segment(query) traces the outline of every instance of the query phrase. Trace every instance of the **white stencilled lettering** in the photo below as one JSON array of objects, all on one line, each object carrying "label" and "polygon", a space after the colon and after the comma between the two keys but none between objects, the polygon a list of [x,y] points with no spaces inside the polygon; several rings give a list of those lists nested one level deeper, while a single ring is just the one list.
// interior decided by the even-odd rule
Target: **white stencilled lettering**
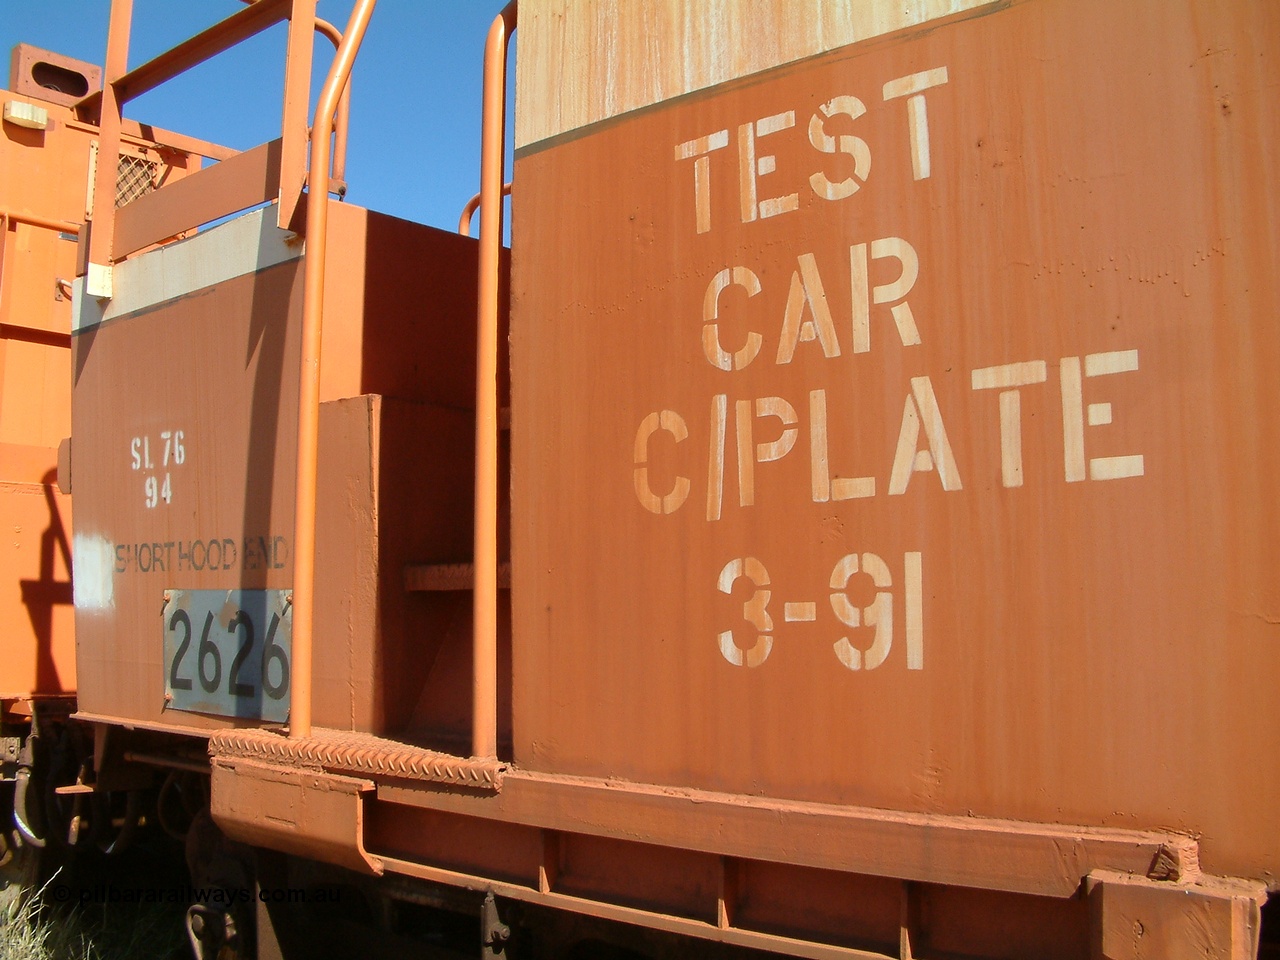
[{"label": "white stencilled lettering", "polygon": [[[760,179],[779,174],[776,153],[765,153],[760,142],[765,138],[796,131],[782,140],[797,140],[802,136],[818,157],[846,156],[842,169],[852,163],[852,172],[838,180],[831,177],[820,159],[800,173],[818,199],[837,202],[854,196],[867,183],[872,167],[872,150],[867,138],[844,131],[867,116],[866,101],[845,90],[822,102],[806,122],[798,125],[794,108],[766,116],[744,118],[726,127],[676,144],[673,156],[676,163],[693,160],[695,232],[700,235],[712,231],[712,154],[729,147],[732,128],[736,157],[717,160],[717,179],[736,178],[738,189],[738,222],[746,225],[800,210],[798,189],[761,199]],[[913,180],[918,181],[931,177],[932,153],[925,92],[948,83],[948,67],[941,66],[892,79],[881,85],[882,104],[906,98],[907,134]]]},{"label": "white stencilled lettering", "polygon": [[129,470],[146,472],[143,481],[143,503],[145,508],[152,509],[160,505],[171,503],[174,493],[172,469],[183,465],[187,458],[186,433],[181,429],[160,431],[156,447],[161,460],[160,467],[166,471],[162,474],[152,473],[158,468],[152,458],[151,436],[147,434],[131,437],[129,444]]},{"label": "white stencilled lettering", "polygon": [[[831,644],[836,659],[850,671],[875,670],[889,659],[895,634],[893,576],[886,560],[873,552],[849,553],[835,561],[828,583],[830,608],[838,623],[855,631],[872,630],[870,642],[864,649],[858,633],[846,633]],[[717,579],[718,590],[731,596],[739,579],[746,579],[752,588],[741,607],[741,617],[756,633],[746,632],[751,645],[740,645],[733,629],[722,630],[717,636],[717,644],[724,659],[733,666],[760,667],[777,647],[774,622],[768,608],[774,592],[771,577],[764,564],[756,557],[740,557],[725,563]],[[923,594],[923,568],[921,552],[911,551],[903,555],[902,595],[906,670],[922,670],[924,661]],[[792,601],[783,603],[783,624],[818,622],[818,604],[812,601]],[[859,607],[849,599],[850,583],[857,575],[867,575],[876,591],[869,606]]]}]

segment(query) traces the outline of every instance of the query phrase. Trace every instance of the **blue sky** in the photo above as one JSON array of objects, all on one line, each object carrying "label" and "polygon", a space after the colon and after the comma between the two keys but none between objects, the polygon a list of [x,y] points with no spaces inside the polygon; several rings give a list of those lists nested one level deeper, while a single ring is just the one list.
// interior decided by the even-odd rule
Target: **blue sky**
[{"label": "blue sky", "polygon": [[[482,59],[486,32],[504,0],[380,0],[355,67],[348,165],[349,200],[364,206],[449,229],[456,229],[458,213],[478,187]],[[285,25],[280,25],[127,106],[125,116],[242,149],[279,136]],[[3,53],[3,79],[7,86],[9,50],[20,41],[100,64],[105,53],[109,0],[0,0],[0,49]],[[134,0],[134,22],[130,48],[131,68],[242,8],[239,0]],[[319,0],[318,14],[344,29],[353,0]],[[313,104],[332,56],[330,42],[318,37],[312,90]]]}]

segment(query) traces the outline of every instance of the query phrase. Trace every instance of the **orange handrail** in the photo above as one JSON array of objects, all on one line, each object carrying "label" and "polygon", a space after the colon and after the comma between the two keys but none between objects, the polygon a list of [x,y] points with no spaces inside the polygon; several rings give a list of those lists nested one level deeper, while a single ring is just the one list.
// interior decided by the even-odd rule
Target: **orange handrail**
[{"label": "orange handrail", "polygon": [[328,147],[339,97],[345,86],[377,0],[357,0],[318,101],[311,131],[311,156],[306,209],[306,240],[295,492],[293,623],[289,736],[295,738],[309,737],[312,724],[312,670],[320,368],[330,164]]},{"label": "orange handrail", "polygon": [[[105,158],[116,155],[122,135],[122,105],[284,20],[291,21],[288,58],[290,77],[286,78],[285,133],[281,140],[288,155],[281,160],[279,202],[281,225],[286,225],[301,191],[306,159],[301,149],[292,149],[288,134],[294,114],[300,130],[304,129],[306,104],[305,85],[309,84],[310,49],[294,64],[296,28],[315,24],[314,0],[259,0],[132,70],[126,68],[132,17],[132,0],[114,0],[111,4],[103,88],[79,101],[76,108],[82,117],[97,114],[99,150]],[[87,273],[86,292],[95,297],[110,298],[116,213],[114,202],[94,203],[88,231],[87,254],[81,268]],[[90,197],[114,198],[115,163],[98,163]],[[303,17],[296,17],[300,4],[310,11]],[[290,90],[298,82],[304,84],[302,92]],[[285,189],[296,184],[296,194]]]},{"label": "orange handrail", "polygon": [[[338,113],[335,127],[334,148],[331,180],[345,181],[345,162],[347,149],[350,108],[350,79],[343,88],[337,109]],[[319,17],[314,17],[315,31],[324,35],[334,46],[336,50],[340,45],[343,36],[332,23]],[[260,0],[241,0],[248,5]]]},{"label": "orange handrail", "polygon": [[[473,215],[480,205],[481,199],[481,194],[477,193],[465,205],[459,219],[458,232],[461,236],[470,237],[470,226]],[[512,185],[510,181],[502,186],[502,195],[505,197],[510,195]]]},{"label": "orange handrail", "polygon": [[497,523],[499,419],[497,375],[500,255],[502,243],[507,45],[516,20],[516,0],[512,0],[493,21],[487,38],[484,71],[479,252],[479,291],[477,315],[476,453],[475,478],[473,633],[473,699],[472,754],[476,757],[497,757]]},{"label": "orange handrail", "polygon": [[[123,31],[118,33],[116,69],[104,73],[104,85],[111,85],[115,92],[113,99],[120,105],[147,92],[289,17],[291,0],[250,0],[250,9],[235,14],[155,57],[131,71],[127,71],[128,28],[132,18],[132,0],[113,0],[113,17],[117,7]],[[104,105],[103,91],[93,91],[77,102],[78,113],[91,119]],[[112,42],[109,30],[107,59],[111,59]]]},{"label": "orange handrail", "polygon": [[[113,0],[103,89],[80,100],[76,107],[82,116],[97,113],[100,149],[106,156],[115,152],[122,137],[120,112],[125,103],[285,19],[290,22],[289,58],[295,57],[295,24],[301,29],[313,28],[340,48],[342,36],[332,24],[314,15],[314,0],[302,5],[298,0],[245,0],[248,7],[127,72],[127,52],[132,16],[132,0]],[[304,150],[291,147],[304,135],[310,50],[286,81],[285,133],[278,194],[280,224],[286,226],[303,187],[306,161]],[[87,256],[88,293],[110,298],[116,213],[114,205],[102,204],[92,213]],[[333,139],[332,178],[344,182],[350,108],[350,82],[341,89],[335,124],[329,130]],[[100,165],[96,174],[93,195],[111,196],[115,167],[110,163]],[[186,138],[186,148],[220,160],[235,156],[235,152]],[[304,85],[300,93],[290,94],[292,80]],[[235,212],[234,206],[221,212]]]},{"label": "orange handrail", "polygon": [[73,235],[78,235],[80,231],[80,225],[75,223],[47,218],[0,208],[0,223],[15,222],[50,230],[54,230]]},{"label": "orange handrail", "polygon": [[[345,182],[345,163],[348,139],[348,129],[350,110],[351,82],[349,77],[343,86],[338,105],[334,132],[333,157],[331,179]],[[316,16],[315,21],[315,30],[324,35],[332,42],[336,50],[341,46],[342,35],[333,24]]]}]

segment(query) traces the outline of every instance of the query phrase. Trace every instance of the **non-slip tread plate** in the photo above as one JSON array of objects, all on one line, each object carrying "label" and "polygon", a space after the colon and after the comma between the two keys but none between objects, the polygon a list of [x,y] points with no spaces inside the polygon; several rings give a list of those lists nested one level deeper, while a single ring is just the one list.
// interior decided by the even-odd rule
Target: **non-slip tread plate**
[{"label": "non-slip tread plate", "polygon": [[311,737],[294,739],[272,730],[244,729],[219,731],[209,738],[210,757],[222,759],[246,759],[339,772],[430,781],[498,791],[507,765],[496,759],[455,756],[363,733],[316,728]]}]

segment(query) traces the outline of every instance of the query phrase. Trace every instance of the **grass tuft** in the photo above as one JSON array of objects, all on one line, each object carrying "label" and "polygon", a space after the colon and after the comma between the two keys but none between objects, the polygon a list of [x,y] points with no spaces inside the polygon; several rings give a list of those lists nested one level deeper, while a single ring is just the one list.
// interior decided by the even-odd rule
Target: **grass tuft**
[{"label": "grass tuft", "polygon": [[40,891],[21,894],[0,915],[0,960],[166,960],[184,956],[188,948],[172,908],[109,905],[94,909],[49,904],[44,896],[48,883]]},{"label": "grass tuft", "polygon": [[12,901],[0,916],[0,960],[106,960],[95,953],[92,944],[74,915],[58,918],[48,916],[42,908],[43,888],[36,892],[25,891]]}]

